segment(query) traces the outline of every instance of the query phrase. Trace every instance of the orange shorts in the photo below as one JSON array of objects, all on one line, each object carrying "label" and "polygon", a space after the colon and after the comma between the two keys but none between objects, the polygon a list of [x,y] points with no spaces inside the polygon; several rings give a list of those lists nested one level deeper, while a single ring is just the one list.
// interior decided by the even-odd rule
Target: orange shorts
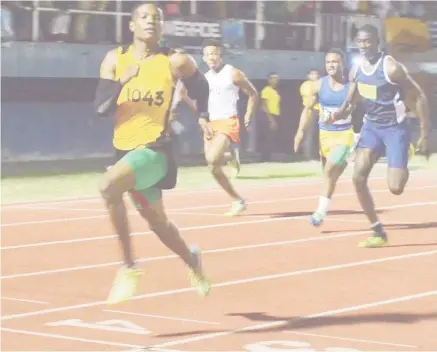
[{"label": "orange shorts", "polygon": [[213,138],[218,134],[224,134],[228,136],[232,142],[240,144],[240,126],[238,117],[234,116],[227,119],[210,121],[209,124],[210,127],[213,131]]}]

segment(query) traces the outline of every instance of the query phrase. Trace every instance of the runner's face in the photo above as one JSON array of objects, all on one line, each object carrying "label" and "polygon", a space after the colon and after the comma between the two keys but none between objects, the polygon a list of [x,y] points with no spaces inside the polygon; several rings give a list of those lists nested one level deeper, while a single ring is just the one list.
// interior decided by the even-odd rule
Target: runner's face
[{"label": "runner's face", "polygon": [[208,46],[203,49],[203,57],[204,61],[208,67],[209,69],[214,70],[219,68],[222,64],[222,52],[221,48],[214,46]]},{"label": "runner's face", "polygon": [[155,5],[151,4],[144,4],[137,8],[130,23],[130,30],[134,33],[134,37],[137,39],[146,41],[147,40],[151,40],[158,41],[161,39],[163,23],[162,20],[161,12]]},{"label": "runner's face", "polygon": [[357,45],[361,54],[368,58],[372,58],[373,57],[377,54],[378,50],[378,40],[375,36],[368,32],[364,31],[358,31],[356,39]]},{"label": "runner's face", "polygon": [[326,71],[328,75],[333,76],[344,73],[343,72],[343,61],[341,55],[340,55],[336,53],[328,53],[325,58],[325,65]]}]

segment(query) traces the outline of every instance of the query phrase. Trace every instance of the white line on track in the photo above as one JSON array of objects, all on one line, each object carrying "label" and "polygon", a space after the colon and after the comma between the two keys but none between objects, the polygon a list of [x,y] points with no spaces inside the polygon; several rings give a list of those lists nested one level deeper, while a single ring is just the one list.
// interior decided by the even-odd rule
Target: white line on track
[{"label": "white line on track", "polygon": [[134,316],[138,316],[152,318],[167,320],[171,320],[178,321],[203,324],[212,325],[220,325],[220,323],[216,322],[207,321],[190,319],[174,317],[165,316],[159,315],[155,315],[139,313],[130,312],[117,310],[106,309],[105,312],[109,312],[121,314]]},{"label": "white line on track", "polygon": [[377,344],[391,346],[399,347],[414,348],[418,348],[418,346],[401,344],[393,343],[378,341],[367,340],[351,338],[338,337],[329,335],[325,335],[310,333],[301,332],[293,331],[284,331],[284,333],[296,335],[315,337],[330,339],[337,340],[345,341],[360,342],[372,344]]},{"label": "white line on track", "polygon": [[[247,225],[294,220],[304,219],[308,216],[289,216],[291,217],[271,218],[256,220],[226,222],[217,224],[183,227],[178,228],[181,231],[185,231],[202,230],[216,228],[222,228]],[[5,250],[19,249],[45,246],[63,244],[79,243],[83,242],[96,241],[111,239],[116,239],[118,235],[105,235],[101,236],[83,238],[64,240],[60,240],[18,245],[6,246],[0,248],[2,251]],[[376,208],[379,210],[386,210],[410,207],[418,207],[423,206],[436,205],[437,201],[432,201],[430,202],[420,202],[401,204]],[[147,231],[143,232],[135,232],[130,235],[134,236],[152,235],[153,231]],[[255,217],[259,219],[259,216]]]},{"label": "white line on track", "polygon": [[73,337],[57,334],[53,334],[23,330],[6,328],[1,326],[0,330],[2,331],[20,334],[44,337],[74,341],[90,343],[109,346],[122,347],[137,348],[141,348],[141,346],[122,343],[111,342],[107,341],[89,339]]},{"label": "white line on track", "polygon": [[[437,254],[437,250],[426,251],[381,258],[341,264],[327,266],[310,269],[306,269],[297,271],[293,271],[277,274],[267,275],[228,281],[211,285],[214,288],[225,287],[249,283],[256,282],[260,282],[270,280],[323,272],[356,267],[393,261],[427,256],[431,256]],[[1,317],[1,321],[5,321],[20,318],[43,315],[80,309],[99,306],[106,305],[106,301],[97,301],[95,302],[78,304],[23,313],[9,315]],[[190,288],[182,288],[172,290],[149,293],[135,296],[130,300],[139,300],[143,299],[175,295],[194,291],[196,289]]]},{"label": "white line on track", "polygon": [[7,300],[20,302],[33,303],[46,305],[50,303],[49,302],[37,301],[38,300],[22,299],[6,297],[1,297],[1,299]]},{"label": "white line on track", "polygon": [[[16,208],[20,208],[21,206],[43,204],[64,204],[82,202],[94,202],[101,201],[99,196],[97,194],[90,196],[86,195],[78,196],[53,198],[48,200],[16,202],[2,205],[2,209]],[[319,177],[315,177],[309,180],[306,178],[298,178],[287,180],[289,181],[262,182],[254,184],[243,184],[239,185],[239,189],[273,188],[297,185],[313,185],[322,183],[324,181]],[[213,185],[212,187],[204,188],[180,188],[178,187],[164,192],[170,196],[175,195],[183,195],[199,193],[207,193],[222,192],[222,190],[219,186]],[[429,170],[414,170],[410,172],[410,178],[423,179],[431,178],[432,172]],[[386,179],[386,176],[370,176],[369,181]],[[350,175],[346,178],[342,178],[337,183],[351,183]]]},{"label": "white line on track", "polygon": [[334,315],[352,312],[384,305],[408,301],[410,300],[423,298],[431,296],[437,295],[437,290],[433,290],[411,295],[403,296],[391,299],[375,301],[375,302],[346,307],[308,315],[304,317],[289,320],[285,320],[252,325],[243,328],[235,329],[217,333],[212,333],[168,342],[151,346],[149,347],[162,348],[186,344],[188,343],[214,339],[220,337],[227,336],[243,332],[267,329],[284,325],[288,323],[292,323],[300,320],[331,316]]},{"label": "white line on track", "polygon": [[[43,220],[39,220],[1,224],[1,227],[13,227],[27,225],[32,225],[52,223],[68,222],[84,220],[105,219],[109,216],[106,214],[98,215],[78,217],[70,217],[53,219]],[[252,204],[268,204],[273,203],[293,201],[314,199],[318,199],[319,195],[315,196],[310,196],[294,197],[270,199],[265,200],[253,201],[248,202],[249,206]],[[171,209],[166,210],[170,215],[172,212],[194,210],[199,210],[229,207],[229,203],[204,206],[187,207]],[[437,188],[437,185],[430,185],[426,186],[409,187],[409,190],[418,190],[418,191]],[[356,192],[349,192],[347,193],[339,193],[335,195],[336,198],[340,197],[355,196]],[[378,193],[387,193],[390,191],[386,189],[379,189],[371,191],[373,194]],[[139,216],[138,212],[135,210],[127,212],[130,214]]]},{"label": "white line on track", "polygon": [[[330,240],[342,238],[359,236],[371,232],[369,229],[365,231],[357,231],[333,235],[318,236],[284,241],[272,242],[231,247],[202,251],[202,255],[218,253],[225,253],[235,251],[250,249],[289,245],[327,240]],[[17,278],[31,277],[76,271],[93,269],[111,266],[120,265],[124,262],[118,261],[116,262],[112,262],[100,264],[89,265],[73,267],[26,273],[1,276],[1,280]],[[171,254],[173,255],[157,256],[156,257],[140,258],[135,262],[139,263],[165,260],[170,259],[178,259],[177,255]]]},{"label": "white line on track", "polygon": [[[35,205],[66,204],[82,202],[101,202],[101,198],[97,195],[93,196],[83,196],[59,198],[50,200],[36,201],[23,202],[4,204],[1,209],[18,209],[24,207]],[[257,184],[241,185],[238,187],[241,189],[259,189],[268,188],[266,189],[274,188],[298,185],[299,186],[312,185],[323,182],[320,178],[315,178],[311,180],[300,178],[302,179],[293,179],[286,182],[262,183]],[[207,188],[177,188],[173,190],[168,190],[163,192],[170,197],[175,196],[202,193],[200,194],[222,192],[223,190],[218,186],[214,186]],[[426,174],[422,175],[417,172],[413,173],[421,178],[425,178]],[[383,179],[386,177],[373,177],[369,180],[376,180]],[[350,180],[342,179],[338,183],[350,182]]]}]

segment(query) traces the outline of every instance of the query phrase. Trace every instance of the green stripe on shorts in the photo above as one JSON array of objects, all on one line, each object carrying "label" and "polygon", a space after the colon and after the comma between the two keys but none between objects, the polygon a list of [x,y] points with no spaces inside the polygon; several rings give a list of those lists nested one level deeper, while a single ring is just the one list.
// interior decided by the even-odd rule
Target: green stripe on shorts
[{"label": "green stripe on shorts", "polygon": [[[160,199],[162,195],[162,191],[154,186],[159,182],[167,175],[168,167],[168,163],[167,156],[162,152],[150,149],[151,148],[144,148],[130,151],[121,159],[129,164],[133,172],[135,179],[135,185],[134,190],[141,194],[146,199],[148,203],[153,203]],[[131,196],[131,198],[137,208],[141,208],[144,206]]]}]

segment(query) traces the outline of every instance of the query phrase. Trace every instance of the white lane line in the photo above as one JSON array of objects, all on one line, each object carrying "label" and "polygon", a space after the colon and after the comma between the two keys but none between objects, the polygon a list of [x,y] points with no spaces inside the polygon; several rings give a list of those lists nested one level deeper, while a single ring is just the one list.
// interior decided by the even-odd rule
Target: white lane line
[{"label": "white lane line", "polygon": [[[228,247],[219,249],[207,250],[202,251],[202,255],[218,253],[224,253],[241,250],[260,248],[264,248],[278,246],[291,245],[300,243],[313,242],[325,240],[331,240],[340,238],[353,237],[372,232],[368,230],[365,231],[355,231],[341,234],[320,236],[310,237],[292,240],[273,242],[240,246]],[[28,277],[32,277],[44,275],[61,273],[99,268],[111,266],[120,265],[124,262],[118,260],[117,262],[113,262],[65,268],[17,274],[6,275],[0,277],[1,280]],[[169,259],[178,259],[177,255],[172,254],[172,255],[159,256],[153,257],[141,258],[136,261],[138,263],[157,261]]]},{"label": "white lane line", "polygon": [[[333,235],[317,236],[285,241],[271,242],[257,244],[228,247],[219,249],[207,250],[202,251],[202,255],[218,253],[224,253],[248,249],[265,248],[271,247],[297,244],[309,242],[313,242],[327,240],[332,240],[342,238],[359,236],[363,234],[371,233],[370,229],[365,231],[356,231]],[[61,273],[84,270],[93,269],[111,266],[120,265],[124,262],[118,260],[117,262],[113,262],[65,268],[17,274],[6,275],[0,277],[1,280],[17,278],[30,277]],[[153,257],[141,258],[136,261],[138,263],[157,261],[171,259],[178,259],[177,255],[172,254],[172,255],[159,256]]]},{"label": "white lane line", "polygon": [[6,297],[1,297],[1,299],[7,300],[20,302],[33,303],[46,305],[50,303],[49,302],[37,301],[38,300],[22,299]]},{"label": "white lane line", "polygon": [[[306,218],[303,216],[298,217],[271,218],[265,219],[256,220],[248,221],[242,221],[228,222],[216,224],[195,226],[178,228],[181,231],[185,231],[200,230],[216,228],[232,227],[237,226],[253,224],[275,222]],[[37,247],[60,244],[64,244],[94,241],[110,239],[115,239],[119,237],[116,235],[107,235],[103,236],[99,236],[67,240],[61,240],[46,242],[42,242],[30,244],[9,246],[1,247],[1,250],[19,249],[24,248]],[[150,235],[154,233],[151,231],[146,231],[144,232],[135,232],[130,235],[132,236]]]},{"label": "white lane line", "polygon": [[[95,340],[82,338],[73,337],[57,334],[53,334],[38,332],[29,331],[25,330],[13,329],[1,327],[0,330],[2,331],[20,334],[30,335],[35,336],[52,338],[59,339],[74,341],[90,343],[109,346],[123,347],[134,348],[142,348],[142,346],[129,344],[112,342],[99,340]],[[3,340],[4,342],[4,337]]]},{"label": "white lane line", "polygon": [[[232,227],[236,226],[265,223],[286,221],[293,220],[306,219],[308,216],[289,216],[291,217],[263,218],[259,220],[238,221],[207,225],[194,226],[188,227],[180,227],[179,230],[184,231],[203,230],[207,229]],[[93,241],[97,241],[111,239],[116,239],[118,235],[106,235],[102,236],[90,237],[65,240],[60,240],[34,243],[1,247],[0,250],[24,249],[25,248],[39,247],[52,245],[77,243]],[[410,207],[416,207],[432,205],[436,205],[437,201],[430,202],[420,202],[400,204],[382,207],[378,207],[377,210],[386,210]],[[144,232],[135,232],[130,235],[134,236],[152,235],[153,231],[146,231]],[[259,216],[251,216],[251,218],[259,218]]]},{"label": "white lane line", "polygon": [[[215,288],[225,287],[249,283],[258,282],[276,279],[285,278],[302,275],[336,270],[386,262],[433,255],[437,254],[437,250],[431,251],[419,252],[394,256],[348,263],[315,268],[269,275],[260,276],[235,280],[214,284],[211,286]],[[1,321],[5,321],[20,318],[43,315],[51,313],[61,312],[106,305],[106,301],[95,301],[97,302],[86,303],[60,307],[47,309],[24,313],[10,315],[1,317]],[[133,297],[131,300],[139,300],[149,298],[168,296],[190,292],[192,292],[196,289],[190,288],[182,288],[171,290],[144,294]]]},{"label": "white lane line", "polygon": [[45,211],[53,211],[53,210],[61,212],[62,211],[66,211],[89,212],[104,213],[107,211],[102,208],[76,208],[60,207],[40,205],[28,205],[30,206],[25,206],[18,208],[15,209],[18,211],[36,210]]},{"label": "white lane line", "polygon": [[370,303],[346,307],[342,308],[309,315],[299,318],[252,325],[242,328],[216,333],[212,333],[168,342],[150,346],[151,349],[153,347],[158,348],[162,348],[186,344],[188,343],[213,339],[220,337],[227,336],[242,332],[266,329],[277,327],[302,320],[329,316],[356,311],[364,309],[376,307],[384,305],[408,301],[410,300],[423,298],[435,295],[437,295],[437,290],[433,290],[411,295],[403,296],[391,299],[375,301]]},{"label": "white lane line", "polygon": [[220,323],[216,322],[207,321],[190,319],[174,317],[165,316],[159,315],[155,315],[139,313],[130,312],[117,310],[106,309],[102,311],[127,315],[136,316],[146,317],[159,319],[186,322],[203,324],[212,325],[220,325]]},{"label": "white lane line", "polygon": [[[84,220],[102,219],[108,217],[107,213],[106,214],[98,215],[78,217],[69,217],[53,219],[16,222],[1,224],[1,227],[13,227],[27,225],[45,224],[50,223],[68,222]],[[249,201],[248,205],[257,204],[268,204],[282,202],[303,200],[318,199],[319,195],[315,196],[311,196],[293,197],[274,199],[255,201]],[[199,210],[229,207],[229,203],[224,204],[202,206],[187,207],[171,209],[171,208],[166,211],[169,213],[176,211]],[[430,185],[428,186],[412,187],[408,190],[423,190],[437,188],[437,185]],[[335,194],[336,198],[340,197],[355,196],[357,192],[349,192],[347,193],[343,193]],[[372,194],[379,193],[388,193],[390,190],[384,189],[372,190]],[[128,211],[128,214],[140,216],[136,210]],[[102,213],[107,211],[102,210]]]},{"label": "white lane line", "polygon": [[284,333],[296,335],[315,337],[330,339],[337,340],[349,341],[356,342],[360,342],[372,344],[378,344],[382,345],[399,347],[414,348],[418,348],[418,346],[401,344],[393,343],[378,341],[367,340],[351,338],[338,337],[329,335],[325,335],[310,333],[301,332],[293,331],[284,331]]},{"label": "white lane line", "polygon": [[[57,198],[50,200],[34,201],[11,203],[2,205],[2,209],[18,209],[23,207],[35,205],[68,204],[82,202],[94,202],[101,201],[101,199],[97,194],[94,196],[85,196],[69,197]],[[244,189],[265,189],[275,188],[298,185],[299,186],[313,185],[322,182],[322,180],[317,178],[310,180],[306,178],[296,178],[285,182],[281,182],[252,184],[245,184],[238,186]],[[224,191],[218,186],[214,185],[207,188],[176,188],[172,190],[167,190],[163,192],[169,196],[169,197],[182,195],[202,193],[202,194],[209,193],[214,193]],[[369,180],[376,180],[385,179],[385,177],[373,177]],[[350,180],[342,179],[337,182],[341,183],[350,182]],[[421,175],[420,179],[425,178]]]},{"label": "white lane line", "polygon": [[[2,205],[1,209],[13,209],[28,205],[34,205],[65,204],[83,202],[94,202],[101,201],[101,198],[97,195],[89,196],[84,195],[80,196],[64,197],[55,198],[47,200],[35,201],[15,202]],[[296,178],[285,181],[277,181],[275,182],[269,181],[269,183],[263,182],[248,185],[244,184],[239,185],[239,188],[244,189],[265,189],[292,186],[296,185],[301,186],[320,184],[324,181],[316,177],[309,180],[306,178]],[[222,189],[218,186],[213,185],[212,187],[204,188],[176,188],[172,190],[165,191],[169,196],[202,193],[209,193],[222,192]],[[431,178],[430,170],[412,170],[410,173],[410,178],[421,179],[421,180]],[[369,181],[386,179],[386,176],[370,176]],[[350,175],[349,177],[338,180],[338,183],[351,183]]]}]

